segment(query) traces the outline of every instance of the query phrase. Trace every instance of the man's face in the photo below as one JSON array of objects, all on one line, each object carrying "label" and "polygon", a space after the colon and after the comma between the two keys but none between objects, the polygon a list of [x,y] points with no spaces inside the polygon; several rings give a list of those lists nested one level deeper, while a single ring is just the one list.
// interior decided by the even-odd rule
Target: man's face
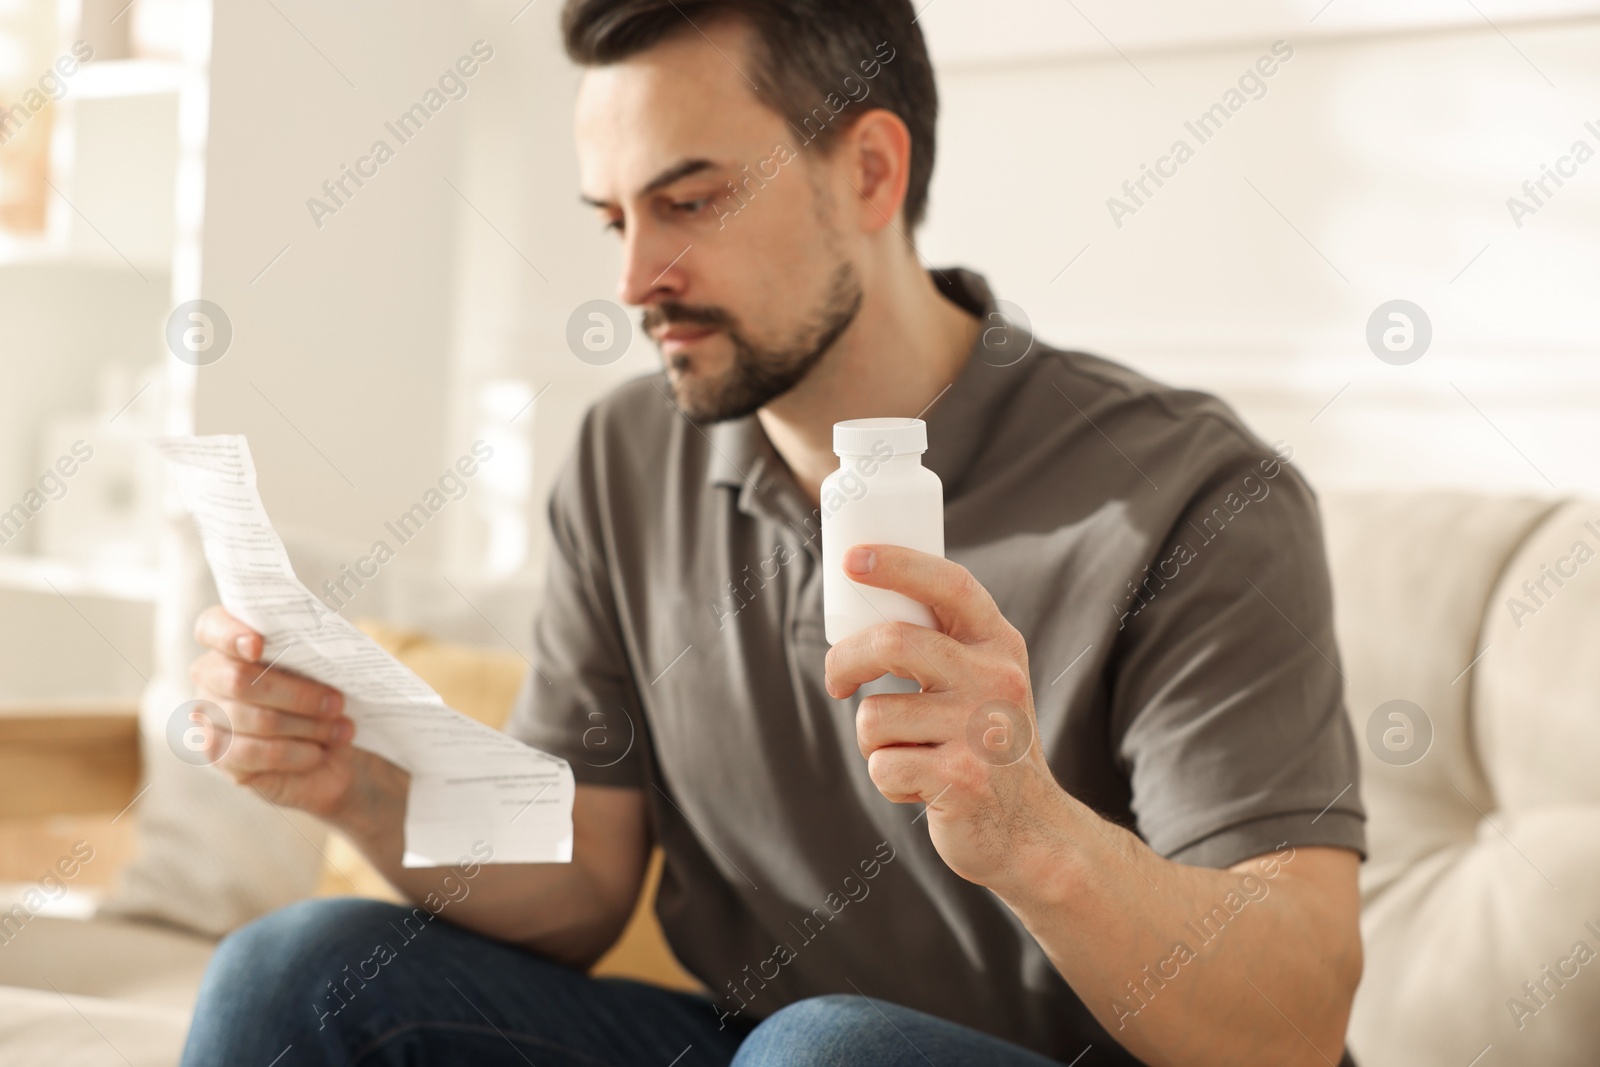
[{"label": "man's face", "polygon": [[744,27],[725,21],[685,32],[629,60],[585,72],[578,98],[576,125],[581,189],[623,243],[619,295],[623,302],[644,307],[642,327],[659,345],[677,403],[692,420],[711,422],[746,415],[787,391],[822,357],[853,319],[862,296],[836,209],[838,169],[800,139],[779,114],[761,104],[742,72],[752,68]]}]

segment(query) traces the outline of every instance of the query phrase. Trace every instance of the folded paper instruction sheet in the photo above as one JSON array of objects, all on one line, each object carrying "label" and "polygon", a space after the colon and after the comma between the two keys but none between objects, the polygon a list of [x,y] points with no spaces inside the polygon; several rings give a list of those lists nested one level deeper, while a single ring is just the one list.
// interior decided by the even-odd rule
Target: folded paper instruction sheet
[{"label": "folded paper instruction sheet", "polygon": [[260,499],[248,443],[241,434],[156,440],[181,499],[194,519],[224,608],[265,637],[262,663],[289,670],[343,691],[346,713],[357,725],[353,743],[394,763],[412,774],[405,824],[405,867],[448,866],[471,854],[480,840],[493,849],[491,862],[571,862],[574,780],[568,761],[530,747],[447,706],[425,682],[348,621],[331,610],[298,580]]}]

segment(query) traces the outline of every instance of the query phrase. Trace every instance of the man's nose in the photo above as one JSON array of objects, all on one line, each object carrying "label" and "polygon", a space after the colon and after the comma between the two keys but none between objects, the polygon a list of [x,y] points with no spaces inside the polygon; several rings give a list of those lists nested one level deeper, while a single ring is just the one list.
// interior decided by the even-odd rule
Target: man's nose
[{"label": "man's nose", "polygon": [[641,227],[636,227],[624,237],[621,270],[618,283],[618,296],[624,304],[641,306],[669,297],[680,298],[687,284],[686,261],[691,254],[692,244],[675,240],[660,232]]}]

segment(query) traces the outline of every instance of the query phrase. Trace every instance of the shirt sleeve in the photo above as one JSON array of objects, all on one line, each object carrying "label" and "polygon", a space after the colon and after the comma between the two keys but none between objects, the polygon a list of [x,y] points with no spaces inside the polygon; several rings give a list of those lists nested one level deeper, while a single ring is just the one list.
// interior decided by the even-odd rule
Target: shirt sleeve
[{"label": "shirt sleeve", "polygon": [[585,419],[575,450],[559,476],[548,507],[551,536],[544,586],[533,625],[533,654],[506,731],[526,744],[568,760],[577,783],[643,787],[643,753],[648,745],[641,704],[625,651],[609,573],[608,549],[600,517],[604,504],[592,415]]},{"label": "shirt sleeve", "polygon": [[1156,852],[1185,864],[1221,868],[1284,846],[1340,846],[1365,854],[1364,813],[1360,802],[1357,751],[1343,701],[1343,676],[1334,637],[1331,587],[1315,497],[1296,471],[1272,456],[1252,456],[1229,462],[1189,501],[1144,577],[1145,604],[1127,625],[1113,669],[1112,741],[1130,785],[1137,829]]}]

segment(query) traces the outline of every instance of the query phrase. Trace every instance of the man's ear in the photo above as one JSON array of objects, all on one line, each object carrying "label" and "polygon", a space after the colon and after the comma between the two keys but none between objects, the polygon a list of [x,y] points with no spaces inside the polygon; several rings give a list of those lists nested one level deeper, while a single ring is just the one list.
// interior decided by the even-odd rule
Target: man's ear
[{"label": "man's ear", "polygon": [[911,137],[908,127],[897,115],[886,109],[876,108],[865,112],[843,135],[836,155],[858,197],[857,221],[863,233],[874,233],[891,224],[903,231],[901,211],[908,187],[911,155]]}]

